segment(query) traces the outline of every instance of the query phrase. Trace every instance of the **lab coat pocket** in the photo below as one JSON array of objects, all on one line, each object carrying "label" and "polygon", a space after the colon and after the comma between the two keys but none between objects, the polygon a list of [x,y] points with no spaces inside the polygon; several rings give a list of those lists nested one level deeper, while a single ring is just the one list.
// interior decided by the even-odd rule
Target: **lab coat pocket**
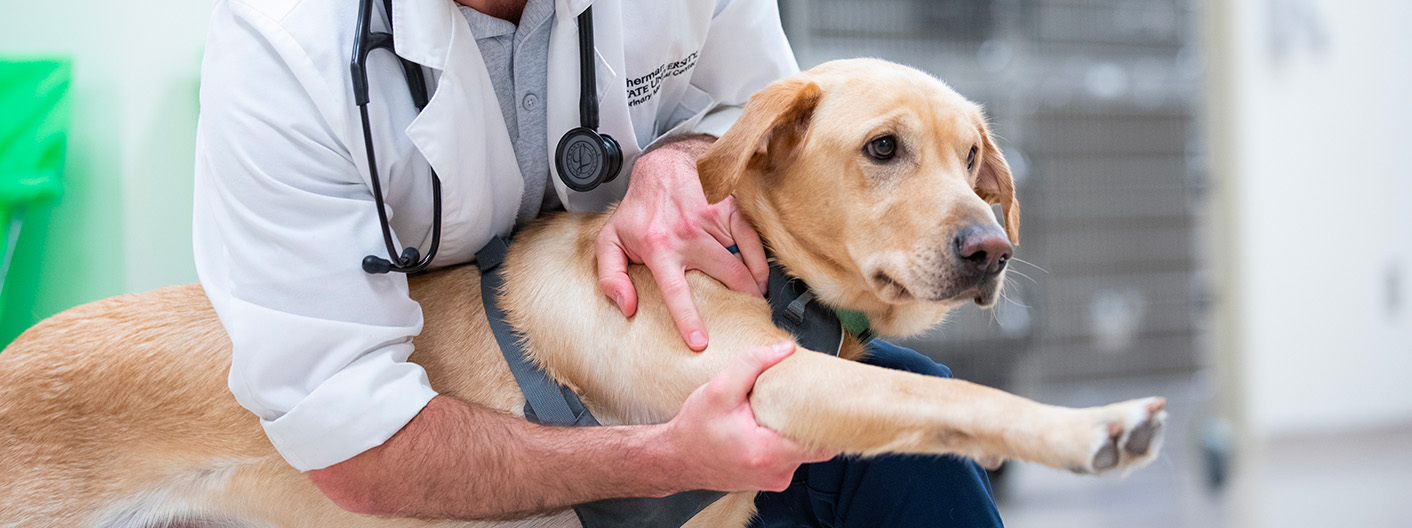
[{"label": "lab coat pocket", "polygon": [[704,91],[688,83],[678,103],[672,111],[661,116],[656,122],[654,128],[654,142],[663,137],[686,132],[692,130],[715,104],[714,98]]}]

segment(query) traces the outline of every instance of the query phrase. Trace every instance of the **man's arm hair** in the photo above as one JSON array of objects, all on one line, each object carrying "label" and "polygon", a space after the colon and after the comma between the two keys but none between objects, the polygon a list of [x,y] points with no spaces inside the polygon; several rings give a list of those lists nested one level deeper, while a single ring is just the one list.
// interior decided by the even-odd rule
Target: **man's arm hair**
[{"label": "man's arm hair", "polygon": [[671,442],[662,441],[662,426],[567,428],[538,426],[516,417],[444,396],[437,396],[408,424],[385,443],[338,464],[308,473],[313,483],[340,507],[357,513],[439,519],[505,519],[522,518],[604,498],[634,496],[664,496],[679,490],[671,487],[682,478],[671,474],[669,463],[680,456],[669,452]]},{"label": "man's arm hair", "polygon": [[651,144],[642,152],[641,156],[645,156],[659,149],[670,146],[672,149],[684,152],[695,158],[701,157],[718,138],[714,135],[703,133],[687,133],[683,134],[677,134],[660,138]]}]

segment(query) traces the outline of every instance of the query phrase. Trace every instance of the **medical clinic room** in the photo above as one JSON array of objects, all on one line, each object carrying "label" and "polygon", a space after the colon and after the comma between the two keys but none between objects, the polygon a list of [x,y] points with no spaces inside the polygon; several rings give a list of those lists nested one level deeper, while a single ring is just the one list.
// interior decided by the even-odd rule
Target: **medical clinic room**
[{"label": "medical clinic room", "polygon": [[190,0],[6,2],[0,41],[0,527],[619,527],[1412,528],[1412,15],[1406,0]]}]

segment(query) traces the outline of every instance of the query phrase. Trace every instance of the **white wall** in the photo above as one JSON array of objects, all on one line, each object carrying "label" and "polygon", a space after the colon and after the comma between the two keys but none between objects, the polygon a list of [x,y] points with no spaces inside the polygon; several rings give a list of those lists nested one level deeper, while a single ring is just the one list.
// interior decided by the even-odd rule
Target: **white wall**
[{"label": "white wall", "polygon": [[141,291],[177,283],[195,282],[191,224],[195,140],[200,68],[208,22],[215,0],[147,0],[137,9],[124,9],[124,50],[122,148],[126,261],[125,280],[126,291]]},{"label": "white wall", "polygon": [[1218,212],[1220,295],[1226,304],[1218,363],[1226,368],[1236,413],[1254,438],[1341,429],[1412,424],[1412,2],[1401,0],[1209,0],[1213,102],[1209,108]]}]

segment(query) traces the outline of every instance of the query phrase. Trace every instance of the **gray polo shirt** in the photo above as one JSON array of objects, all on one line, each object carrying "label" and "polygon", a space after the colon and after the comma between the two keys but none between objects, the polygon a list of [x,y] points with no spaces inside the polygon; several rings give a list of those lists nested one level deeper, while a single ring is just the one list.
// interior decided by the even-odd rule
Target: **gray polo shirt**
[{"label": "gray polo shirt", "polygon": [[464,6],[458,6],[468,23],[480,50],[501,109],[525,184],[525,191],[517,214],[517,223],[521,224],[545,212],[563,208],[549,178],[550,160],[548,156],[546,107],[548,50],[554,15],[554,0],[528,0],[518,24],[484,14]]}]

